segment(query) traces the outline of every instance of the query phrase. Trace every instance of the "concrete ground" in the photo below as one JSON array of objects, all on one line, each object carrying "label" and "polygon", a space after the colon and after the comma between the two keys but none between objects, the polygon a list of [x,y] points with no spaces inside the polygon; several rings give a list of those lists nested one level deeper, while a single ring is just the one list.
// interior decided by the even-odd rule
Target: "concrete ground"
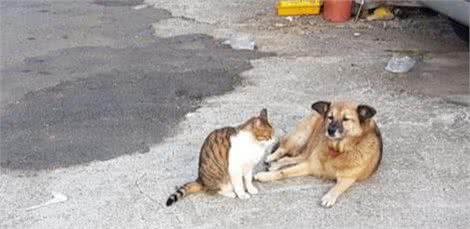
[{"label": "concrete ground", "polygon": [[[173,1],[147,0],[155,8],[168,11],[168,15],[148,24],[157,40],[197,34],[203,34],[222,39],[239,32],[254,34],[260,52],[277,54],[232,54],[250,60],[252,68],[240,72],[241,82],[230,92],[202,98],[194,111],[185,114],[162,141],[157,138],[147,153],[126,155],[107,160],[50,169],[39,170],[2,168],[0,178],[0,228],[287,228],[468,228],[470,211],[470,144],[470,110],[468,106],[469,82],[469,46],[454,35],[443,17],[416,13],[407,19],[384,22],[366,22],[335,24],[326,23],[319,17],[296,17],[289,20],[275,16],[273,10],[274,1],[255,1],[177,0]],[[318,100],[353,100],[374,106],[378,112],[376,118],[383,134],[384,152],[382,163],[377,173],[370,179],[349,189],[332,209],[324,209],[317,204],[322,195],[332,186],[333,182],[307,177],[256,185],[261,192],[247,200],[230,199],[202,194],[190,196],[168,209],[163,205],[175,186],[196,178],[198,150],[207,133],[216,127],[238,124],[264,107],[268,108],[273,125],[284,132],[289,130],[309,109],[311,103]],[[388,73],[383,69],[391,56],[405,53],[411,55],[419,61],[410,73],[398,75]],[[69,197],[66,201],[33,210],[26,210],[31,206],[45,202],[51,198],[51,192],[59,192]],[[131,10],[131,5],[92,4],[88,7],[116,7],[132,15],[145,15],[149,9]],[[195,55],[216,49],[215,44],[222,40],[213,40],[212,46],[202,46],[190,55]],[[9,70],[21,65],[20,58],[2,64]],[[2,123],[10,108],[2,108]],[[29,96],[18,95],[21,105]],[[127,136],[120,136],[124,142],[128,142]],[[229,59],[238,58],[228,55],[221,55]],[[33,140],[29,147],[36,147]],[[202,82],[211,83],[204,77]],[[196,39],[208,39],[204,36]]]},{"label": "concrete ground", "polygon": [[2,42],[1,97],[0,101],[1,115],[0,131],[2,135],[0,166],[12,169],[49,169],[89,162],[95,160],[106,160],[128,153],[149,151],[149,146],[172,134],[178,122],[188,112],[195,110],[203,97],[226,93],[240,82],[238,74],[251,68],[249,60],[268,55],[255,52],[231,50],[207,35],[185,35],[169,38],[159,38],[152,35],[151,24],[171,16],[167,11],[149,8],[137,12],[127,4],[112,4],[108,1],[47,2],[37,3],[29,1],[7,1],[2,4]]}]

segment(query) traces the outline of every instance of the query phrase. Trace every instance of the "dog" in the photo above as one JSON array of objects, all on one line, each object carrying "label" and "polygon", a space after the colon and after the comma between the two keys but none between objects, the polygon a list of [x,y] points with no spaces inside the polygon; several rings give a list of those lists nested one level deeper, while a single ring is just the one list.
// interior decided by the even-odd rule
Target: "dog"
[{"label": "dog", "polygon": [[256,174],[254,178],[261,182],[273,181],[285,178],[311,175],[317,177],[336,180],[336,184],[321,198],[320,204],[324,207],[332,207],[340,195],[355,183],[367,179],[377,170],[382,158],[382,139],[380,131],[373,117],[377,112],[373,107],[366,105],[361,105],[351,102],[335,102],[319,101],[312,104],[311,108],[315,111],[303,118],[291,132],[281,140],[279,148],[266,158],[265,162],[270,165],[267,171]]}]

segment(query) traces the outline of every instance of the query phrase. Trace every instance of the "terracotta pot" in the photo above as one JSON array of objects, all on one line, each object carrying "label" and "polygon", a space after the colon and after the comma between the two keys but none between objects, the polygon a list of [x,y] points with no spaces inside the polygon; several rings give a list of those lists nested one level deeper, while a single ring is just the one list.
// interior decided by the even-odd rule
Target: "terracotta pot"
[{"label": "terracotta pot", "polygon": [[351,15],[352,0],[324,0],[323,11],[323,15],[324,19],[325,19],[332,22],[344,22],[350,19]]}]

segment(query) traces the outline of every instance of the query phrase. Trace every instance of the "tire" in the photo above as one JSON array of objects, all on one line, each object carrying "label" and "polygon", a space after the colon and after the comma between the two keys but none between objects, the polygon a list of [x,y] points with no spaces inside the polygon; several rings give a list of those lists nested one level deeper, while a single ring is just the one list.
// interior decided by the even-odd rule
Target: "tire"
[{"label": "tire", "polygon": [[449,19],[452,27],[457,36],[461,39],[467,42],[468,44],[469,40],[469,27],[453,20],[451,19]]}]

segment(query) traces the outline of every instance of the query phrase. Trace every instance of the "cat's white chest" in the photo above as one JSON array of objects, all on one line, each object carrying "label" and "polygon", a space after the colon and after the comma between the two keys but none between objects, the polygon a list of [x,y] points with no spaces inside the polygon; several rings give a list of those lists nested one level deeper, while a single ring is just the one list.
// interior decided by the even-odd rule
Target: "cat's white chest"
[{"label": "cat's white chest", "polygon": [[229,166],[240,166],[244,167],[249,166],[255,166],[261,160],[265,153],[266,148],[267,148],[265,144],[260,144],[249,131],[241,131],[235,136],[231,137],[231,148],[229,154]]}]

